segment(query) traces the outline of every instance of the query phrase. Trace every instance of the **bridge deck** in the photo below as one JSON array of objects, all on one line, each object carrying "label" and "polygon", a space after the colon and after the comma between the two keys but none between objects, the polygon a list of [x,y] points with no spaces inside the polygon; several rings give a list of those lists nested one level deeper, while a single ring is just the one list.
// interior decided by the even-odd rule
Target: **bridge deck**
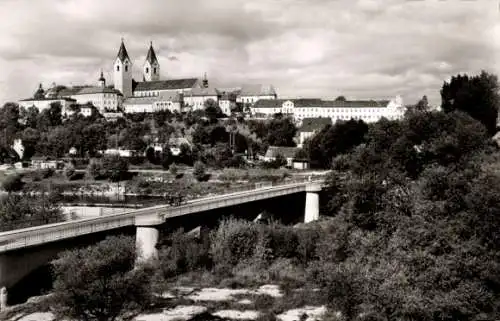
[{"label": "bridge deck", "polygon": [[292,183],[263,187],[221,195],[211,196],[190,201],[184,205],[173,207],[166,205],[162,205],[129,211],[100,217],[81,219],[15,230],[0,233],[0,253],[17,249],[84,235],[113,229],[127,226],[136,225],[137,221],[147,217],[152,217],[160,223],[169,218],[241,204],[254,201],[272,198],[306,191],[306,186],[313,184],[319,184],[319,181],[305,181],[307,182]]}]

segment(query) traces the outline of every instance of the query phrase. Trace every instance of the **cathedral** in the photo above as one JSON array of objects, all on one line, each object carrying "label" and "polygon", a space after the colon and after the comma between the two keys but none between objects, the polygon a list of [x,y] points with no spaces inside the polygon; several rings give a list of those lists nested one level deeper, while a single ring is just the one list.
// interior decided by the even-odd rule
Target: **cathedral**
[{"label": "cathedral", "polygon": [[153,97],[168,93],[169,94],[189,92],[195,88],[208,88],[208,81],[205,77],[202,81],[198,78],[173,79],[165,80],[160,80],[160,65],[151,42],[146,57],[146,59],[142,67],[143,81],[139,83],[132,78],[133,66],[122,38],[122,41],[116,58],[114,62],[113,70],[114,80],[114,88],[121,92],[125,100],[131,97]]}]

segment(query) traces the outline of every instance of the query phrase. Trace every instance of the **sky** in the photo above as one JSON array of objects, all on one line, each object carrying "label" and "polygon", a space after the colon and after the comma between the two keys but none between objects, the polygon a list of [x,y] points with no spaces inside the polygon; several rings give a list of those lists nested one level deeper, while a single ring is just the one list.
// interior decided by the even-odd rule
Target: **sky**
[{"label": "sky", "polygon": [[134,66],[134,79],[142,80],[141,71],[150,41],[154,44],[161,67],[161,79],[191,77],[201,77],[206,71],[210,85],[234,87],[243,84],[272,84],[281,97],[333,98],[342,95],[349,99],[383,99],[401,95],[407,104],[415,103],[422,95],[427,95],[431,104],[440,104],[439,91],[444,81],[459,73],[477,74],[483,69],[500,75],[500,7],[497,0],[169,0],[0,0],[0,103],[31,97],[41,82],[46,89],[53,83],[64,85],[96,84],[101,68],[108,82],[112,82],[112,65],[123,37]]}]

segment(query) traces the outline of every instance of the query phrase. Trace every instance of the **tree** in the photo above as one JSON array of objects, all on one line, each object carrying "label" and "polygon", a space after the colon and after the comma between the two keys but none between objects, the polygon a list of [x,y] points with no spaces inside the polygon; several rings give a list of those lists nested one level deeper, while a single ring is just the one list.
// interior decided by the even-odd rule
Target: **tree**
[{"label": "tree", "polygon": [[109,237],[94,246],[64,252],[54,263],[54,273],[55,277],[53,302],[56,312],[62,317],[80,320],[87,320],[108,321],[115,320],[124,313],[135,308],[142,308],[148,306],[151,301],[152,290],[149,278],[144,268],[134,269],[135,255],[135,243],[133,239],[128,237]]},{"label": "tree", "polygon": [[340,154],[346,153],[363,142],[365,134],[368,132],[368,126],[361,120],[350,120],[346,122],[340,121],[333,125],[326,125],[323,129],[313,136],[307,144],[307,148],[309,152],[309,158],[313,166],[316,166],[322,168],[329,168],[334,157]]},{"label": "tree", "polygon": [[0,110],[0,144],[6,147],[11,146],[18,132],[21,128],[19,123],[20,115],[20,110],[18,105],[13,103],[6,103]]},{"label": "tree", "polygon": [[25,228],[45,224],[60,222],[64,220],[64,216],[57,204],[44,195],[40,195],[35,198],[24,195],[22,196],[10,194],[8,196],[0,198],[0,230],[4,231]]},{"label": "tree", "polygon": [[22,180],[22,176],[19,174],[12,174],[8,176],[7,176],[2,183],[2,185],[3,189],[9,193],[19,191],[21,190],[24,184]]},{"label": "tree", "polygon": [[418,102],[415,106],[415,110],[418,112],[425,112],[429,110],[429,108],[427,96],[424,95]]},{"label": "tree", "polygon": [[499,92],[498,80],[496,76],[488,73],[483,70],[480,75],[475,76],[461,75],[453,76],[449,82],[444,82],[441,91],[442,102],[441,106],[444,112],[462,111],[468,114],[473,118],[481,122],[487,129],[488,133],[492,136],[496,131],[499,103],[500,99]]},{"label": "tree", "polygon": [[21,134],[21,138],[24,149],[23,159],[29,159],[36,153],[37,149],[37,144],[39,143],[40,139],[40,132],[37,130],[27,126]]},{"label": "tree", "polygon": [[119,181],[125,178],[126,174],[128,173],[128,169],[129,163],[126,159],[117,155],[113,155],[109,156],[105,156],[102,160],[102,165],[107,177],[112,181]]},{"label": "tree", "polygon": [[87,167],[87,168],[86,172],[88,177],[92,177],[94,179],[98,179],[106,176],[106,173],[103,167],[102,161],[99,159],[91,159]]},{"label": "tree", "polygon": [[347,99],[343,96],[339,96],[334,100],[336,101],[340,101],[345,102],[346,100]]},{"label": "tree", "polygon": [[268,124],[267,129],[267,134],[265,139],[268,144],[272,146],[285,146],[292,147],[296,146],[294,139],[297,132],[297,128],[293,122],[290,118],[284,118],[280,119],[274,119]]},{"label": "tree", "polygon": [[67,164],[64,170],[64,173],[66,177],[70,180],[73,180],[75,176],[76,172],[75,168],[73,164]]},{"label": "tree", "polygon": [[215,124],[217,122],[217,118],[220,118],[224,116],[224,115],[218,104],[215,100],[211,99],[207,99],[204,103],[204,108],[205,114],[211,124]]},{"label": "tree", "polygon": [[197,161],[194,165],[193,171],[193,175],[195,178],[196,179],[201,182],[206,180],[207,176],[205,164],[199,161]]}]

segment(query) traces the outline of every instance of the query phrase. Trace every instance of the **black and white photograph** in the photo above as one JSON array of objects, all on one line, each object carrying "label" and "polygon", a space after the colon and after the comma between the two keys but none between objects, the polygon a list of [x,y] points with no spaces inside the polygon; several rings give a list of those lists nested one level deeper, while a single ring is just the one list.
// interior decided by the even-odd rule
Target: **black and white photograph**
[{"label": "black and white photograph", "polygon": [[500,0],[0,0],[0,320],[11,321],[499,321],[500,313]]}]

